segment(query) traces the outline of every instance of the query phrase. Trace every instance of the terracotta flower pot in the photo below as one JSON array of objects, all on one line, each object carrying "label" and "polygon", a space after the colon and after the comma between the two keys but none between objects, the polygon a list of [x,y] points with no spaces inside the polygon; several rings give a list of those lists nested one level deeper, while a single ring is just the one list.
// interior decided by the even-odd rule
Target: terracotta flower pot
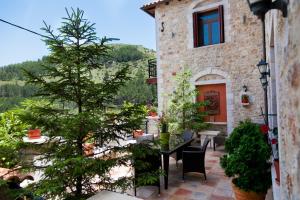
[{"label": "terracotta flower pot", "polygon": [[275,179],[277,184],[280,185],[280,171],[279,160],[278,159],[274,159],[274,165],[276,174],[276,178]]},{"label": "terracotta flower pot", "polygon": [[250,104],[249,100],[249,96],[247,95],[242,95],[241,101],[242,105],[249,105]]},{"label": "terracotta flower pot", "polygon": [[35,129],[31,130],[28,130],[28,138],[31,139],[39,139],[41,136],[41,130],[39,129]]},{"label": "terracotta flower pot", "polygon": [[149,114],[149,116],[154,117],[158,116],[157,115],[157,112],[154,111],[150,111]]},{"label": "terracotta flower pot", "polygon": [[235,199],[238,200],[265,200],[266,193],[258,193],[250,191],[247,192],[239,188],[232,183],[232,187],[235,195]]},{"label": "terracotta flower pot", "polygon": [[143,130],[134,130],[133,133],[133,138],[137,138],[143,135],[144,134]]},{"label": "terracotta flower pot", "polygon": [[90,156],[93,155],[94,151],[94,149],[95,145],[92,143],[88,143],[84,144],[84,153],[86,156]]}]

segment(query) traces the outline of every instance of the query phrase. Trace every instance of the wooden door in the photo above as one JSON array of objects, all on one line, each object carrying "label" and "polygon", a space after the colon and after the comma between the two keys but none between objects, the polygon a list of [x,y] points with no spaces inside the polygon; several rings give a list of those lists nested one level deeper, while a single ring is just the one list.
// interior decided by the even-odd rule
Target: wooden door
[{"label": "wooden door", "polygon": [[200,101],[209,101],[210,104],[203,109],[209,114],[206,118],[205,116],[205,121],[210,122],[227,122],[227,112],[226,91],[226,84],[212,84],[210,85],[203,85],[197,86],[199,93],[197,100]]}]

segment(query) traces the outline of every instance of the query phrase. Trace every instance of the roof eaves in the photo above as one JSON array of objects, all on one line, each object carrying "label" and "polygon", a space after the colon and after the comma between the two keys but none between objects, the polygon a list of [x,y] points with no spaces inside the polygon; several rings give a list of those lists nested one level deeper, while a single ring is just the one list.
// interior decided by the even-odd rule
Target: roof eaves
[{"label": "roof eaves", "polygon": [[156,6],[163,3],[167,3],[171,1],[172,0],[156,0],[154,1],[149,3],[142,6],[141,9],[153,17],[155,17],[155,10]]}]

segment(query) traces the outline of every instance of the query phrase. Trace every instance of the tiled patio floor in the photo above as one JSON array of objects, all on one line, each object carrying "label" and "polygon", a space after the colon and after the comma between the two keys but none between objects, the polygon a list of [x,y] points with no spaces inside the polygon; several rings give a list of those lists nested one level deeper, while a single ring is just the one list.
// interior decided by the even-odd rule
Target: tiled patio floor
[{"label": "tiled patio floor", "polygon": [[[225,176],[223,170],[220,166],[219,162],[220,158],[224,153],[221,146],[217,151],[214,151],[210,148],[207,149],[205,162],[206,168],[207,180],[205,181],[203,175],[195,173],[186,174],[185,181],[182,181],[182,164],[180,160],[179,163],[178,168],[176,168],[175,160],[171,158],[170,161],[169,187],[168,191],[164,189],[163,180],[161,180],[161,195],[158,195],[158,191],[157,187],[141,187],[137,189],[137,197],[148,200],[203,200],[233,200],[233,194],[230,179]],[[133,194],[129,192],[131,195]]]},{"label": "tiled patio floor", "polygon": [[[231,185],[231,179],[225,176],[224,172],[219,163],[221,155],[224,155],[224,147],[218,147],[216,151],[214,151],[208,147],[206,152],[206,156],[205,160],[206,168],[207,180],[205,181],[203,175],[195,173],[185,174],[185,181],[182,181],[182,164],[180,160],[177,169],[176,164],[174,159],[170,158],[169,181],[169,186],[168,191],[164,189],[163,179],[161,179],[161,193],[162,194],[158,195],[158,188],[150,186],[148,187],[141,187],[137,189],[137,197],[147,200],[235,200]],[[272,189],[267,192],[266,200],[273,200]],[[133,196],[133,191],[131,190],[127,193]]]}]

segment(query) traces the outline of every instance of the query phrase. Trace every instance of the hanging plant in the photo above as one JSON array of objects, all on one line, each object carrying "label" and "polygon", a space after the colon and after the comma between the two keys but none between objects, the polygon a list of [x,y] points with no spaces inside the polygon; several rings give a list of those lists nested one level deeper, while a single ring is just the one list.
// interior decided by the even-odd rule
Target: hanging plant
[{"label": "hanging plant", "polygon": [[157,115],[157,108],[153,106],[151,106],[148,111],[148,115],[152,117],[156,117]]},{"label": "hanging plant", "polygon": [[249,105],[250,103],[249,99],[249,95],[247,94],[242,94],[241,98],[241,102],[243,106]]}]

